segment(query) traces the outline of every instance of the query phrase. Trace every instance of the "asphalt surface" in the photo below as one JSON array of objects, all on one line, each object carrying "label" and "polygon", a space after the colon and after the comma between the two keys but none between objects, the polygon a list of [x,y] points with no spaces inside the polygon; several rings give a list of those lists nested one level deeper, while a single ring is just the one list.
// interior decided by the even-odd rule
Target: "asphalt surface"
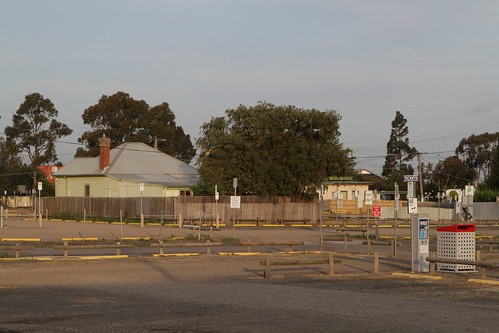
[{"label": "asphalt surface", "polygon": [[[154,257],[144,254],[122,259],[90,260],[74,259],[43,262],[29,261],[0,261],[0,333],[29,332],[349,332],[492,332],[497,330],[499,319],[499,286],[468,283],[468,277],[479,278],[477,273],[456,274],[440,272],[441,280],[394,277],[393,272],[410,272],[408,244],[400,245],[399,258],[381,257],[380,275],[372,275],[372,256],[366,256],[366,246],[354,237],[345,255],[343,242],[330,242],[327,246],[342,263],[335,265],[336,276],[327,276],[327,265],[281,266],[273,268],[273,278],[265,280],[260,260],[271,254],[266,253],[250,256],[199,255],[194,257]],[[228,227],[220,231],[212,231],[212,237],[220,239],[233,236],[242,240],[263,241],[304,241],[306,250],[317,250],[319,234],[336,234],[334,228],[320,231],[316,228],[240,229]],[[7,222],[7,228],[0,229],[0,238],[39,238],[43,241],[58,242],[64,237],[80,237],[84,227],[81,223],[47,222],[40,228],[37,221],[13,221]],[[122,236],[164,238],[197,236],[192,230],[155,226],[142,228],[131,225],[86,224],[85,235],[113,241]],[[263,249],[276,253],[281,247],[271,247]],[[490,227],[482,232],[496,233]],[[392,234],[394,230],[388,229],[382,233]]]}]

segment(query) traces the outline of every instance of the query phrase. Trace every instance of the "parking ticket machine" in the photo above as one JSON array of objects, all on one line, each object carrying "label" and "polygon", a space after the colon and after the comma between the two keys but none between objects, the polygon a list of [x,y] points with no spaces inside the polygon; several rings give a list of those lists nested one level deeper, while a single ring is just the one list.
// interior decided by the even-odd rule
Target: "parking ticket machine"
[{"label": "parking ticket machine", "polygon": [[412,266],[412,272],[429,272],[429,262],[425,260],[429,255],[429,219],[428,214],[413,214],[411,223],[412,227]]}]

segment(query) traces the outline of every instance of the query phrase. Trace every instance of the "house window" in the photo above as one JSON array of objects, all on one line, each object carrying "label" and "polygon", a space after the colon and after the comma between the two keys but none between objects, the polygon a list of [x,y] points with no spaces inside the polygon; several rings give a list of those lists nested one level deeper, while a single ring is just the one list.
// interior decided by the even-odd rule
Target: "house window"
[{"label": "house window", "polygon": [[90,186],[89,184],[85,184],[85,186],[84,193],[85,197],[90,197]]}]

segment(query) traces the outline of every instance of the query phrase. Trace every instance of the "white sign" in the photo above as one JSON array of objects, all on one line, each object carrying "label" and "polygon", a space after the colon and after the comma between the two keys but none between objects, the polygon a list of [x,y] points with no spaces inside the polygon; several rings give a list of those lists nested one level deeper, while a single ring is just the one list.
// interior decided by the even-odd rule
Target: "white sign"
[{"label": "white sign", "polygon": [[144,183],[140,183],[139,186],[140,192],[143,192],[144,190]]},{"label": "white sign", "polygon": [[239,209],[240,207],[241,201],[241,197],[239,196],[230,196],[230,208],[232,208]]},{"label": "white sign", "polygon": [[372,205],[373,201],[373,191],[365,191],[365,204],[368,205]]},{"label": "white sign", "polygon": [[411,214],[417,214],[417,198],[408,198],[408,213]]},{"label": "white sign", "polygon": [[415,182],[419,181],[419,176],[417,175],[404,175],[404,182]]},{"label": "white sign", "polygon": [[407,182],[407,198],[413,198],[414,196],[414,182],[410,181],[411,182]]},{"label": "white sign", "polygon": [[43,186],[42,182],[39,182],[37,183],[38,187],[38,191],[42,191],[42,186]]},{"label": "white sign", "polygon": [[218,201],[219,199],[219,192],[217,192],[219,191],[215,192],[215,200]]},{"label": "white sign", "polygon": [[474,196],[474,193],[475,189],[473,185],[466,185],[465,188],[465,196]]}]

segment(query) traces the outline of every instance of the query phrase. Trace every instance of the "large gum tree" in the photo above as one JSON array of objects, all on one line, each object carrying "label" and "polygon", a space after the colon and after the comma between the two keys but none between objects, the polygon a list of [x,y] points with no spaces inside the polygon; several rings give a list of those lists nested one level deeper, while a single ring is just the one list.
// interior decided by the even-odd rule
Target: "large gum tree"
[{"label": "large gum tree", "polygon": [[[29,166],[36,170],[38,166],[58,161],[55,146],[56,140],[69,135],[73,132],[67,125],[58,121],[58,111],[50,100],[37,93],[32,93],[24,97],[26,98],[12,118],[12,126],[5,127],[6,145],[12,154],[20,154],[26,156],[29,161]],[[34,174],[34,184],[37,182],[36,171]]]}]

